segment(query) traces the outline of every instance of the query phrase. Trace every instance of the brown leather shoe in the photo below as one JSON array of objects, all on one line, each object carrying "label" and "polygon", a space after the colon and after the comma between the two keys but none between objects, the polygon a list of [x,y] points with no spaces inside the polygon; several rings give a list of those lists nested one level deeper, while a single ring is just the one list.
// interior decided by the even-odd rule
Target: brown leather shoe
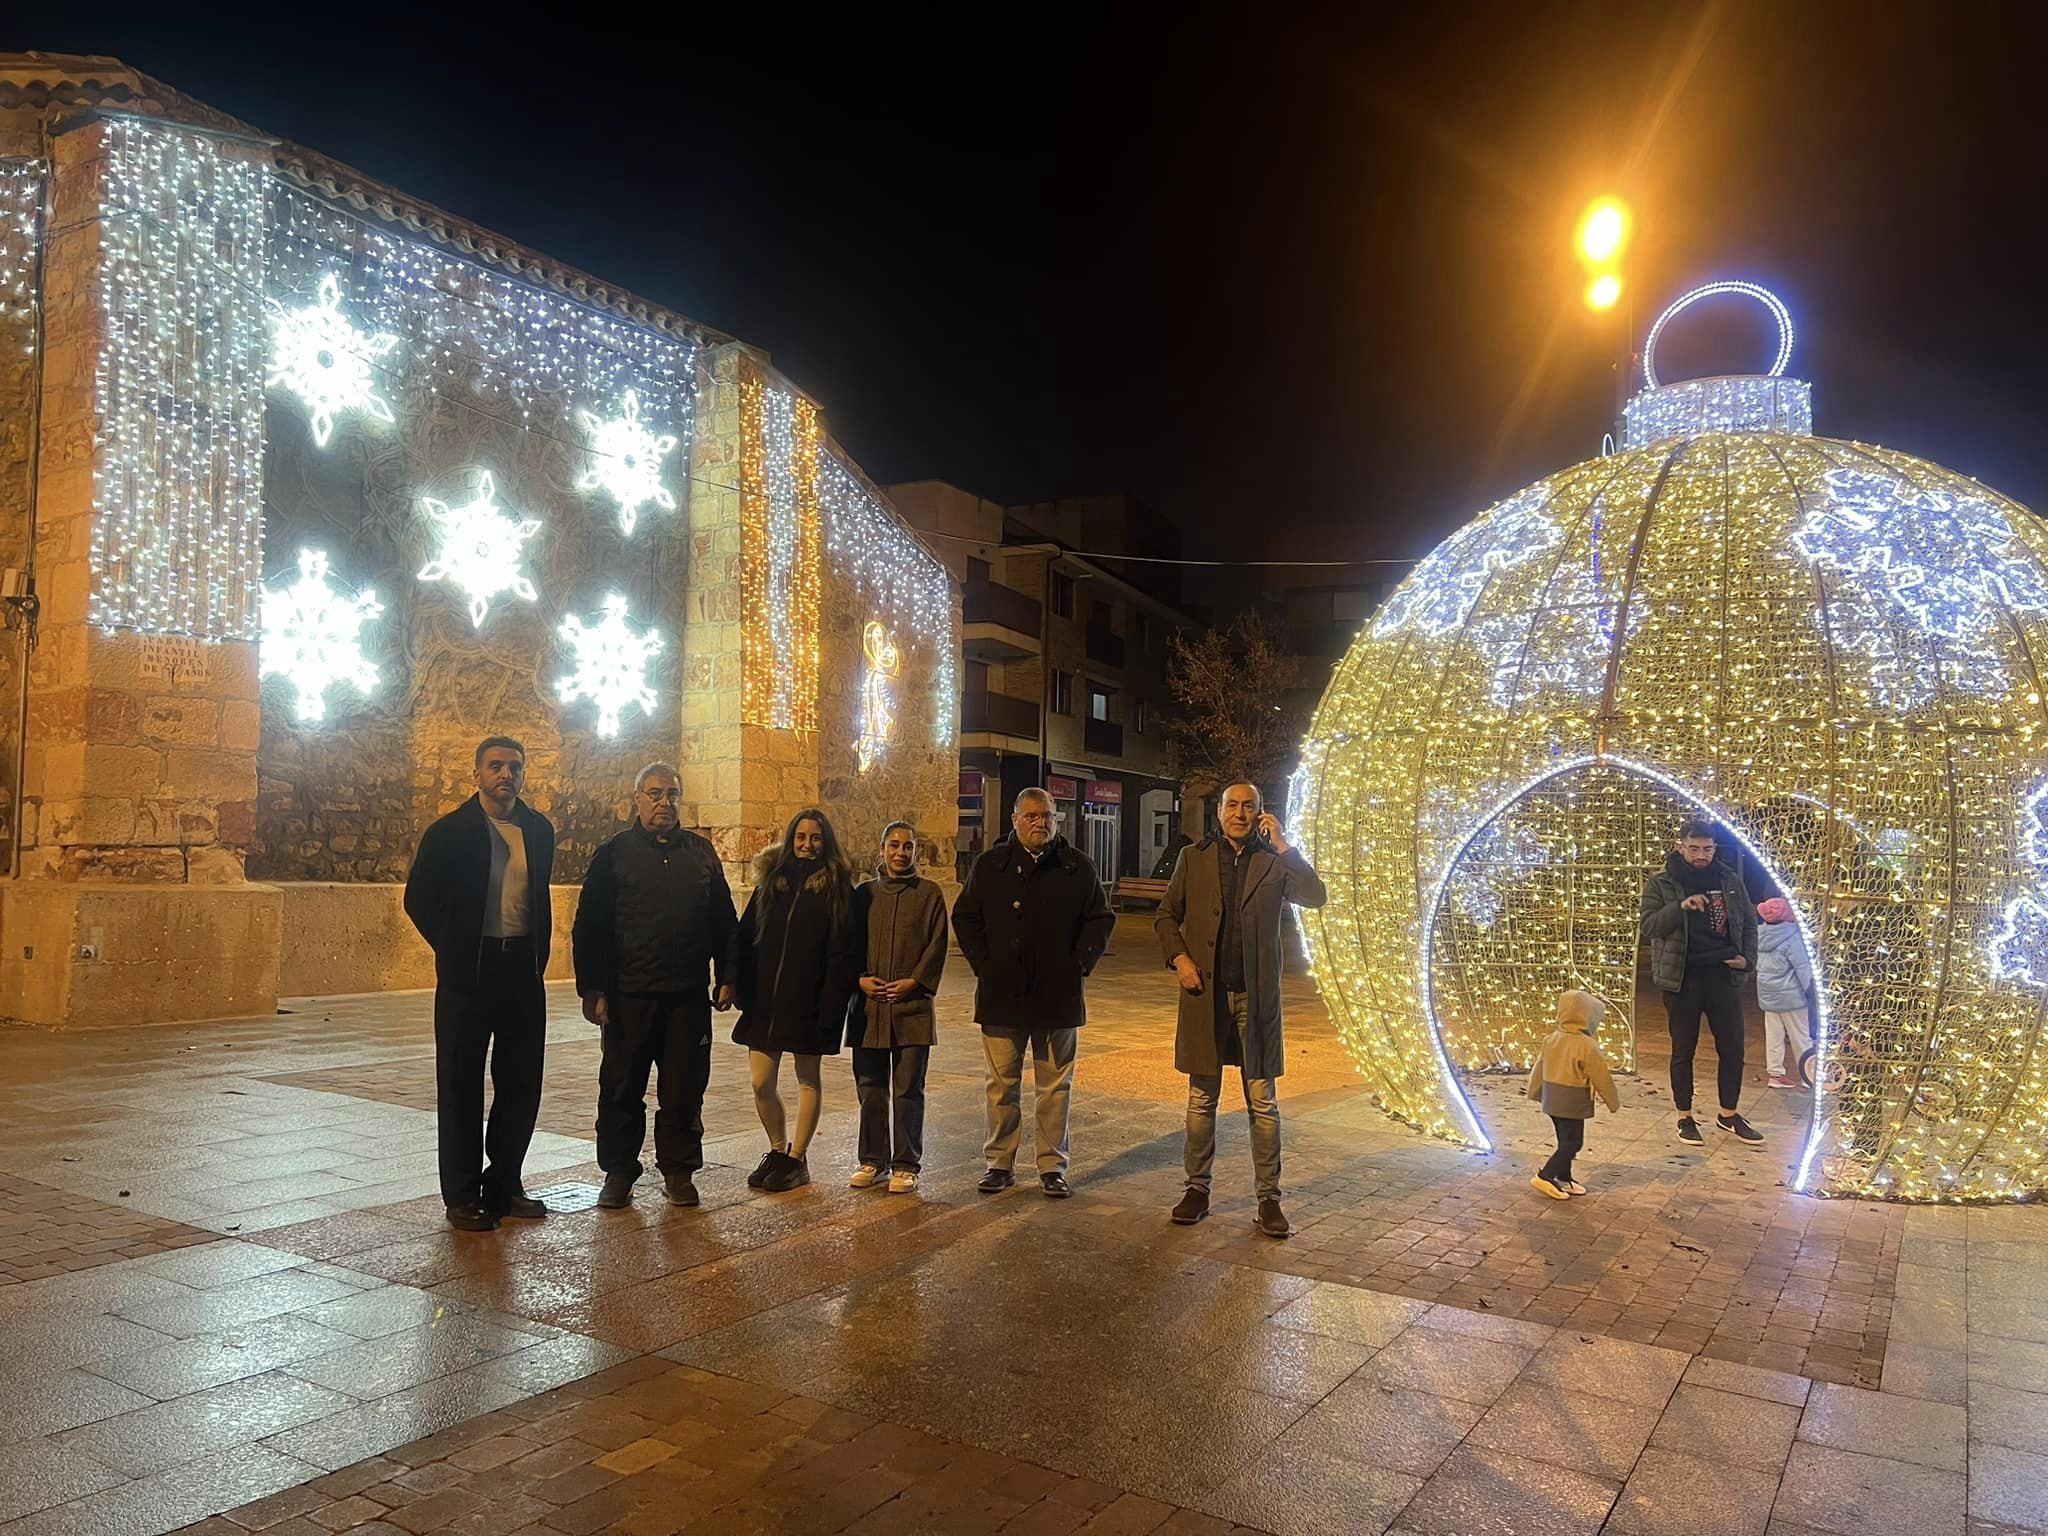
[{"label": "brown leather shoe", "polygon": [[1206,1218],[1209,1213],[1209,1196],[1207,1192],[1194,1187],[1188,1187],[1179,1202],[1172,1208],[1171,1219],[1174,1224],[1193,1225]]},{"label": "brown leather shoe", "polygon": [[1260,1198],[1255,1223],[1261,1233],[1271,1238],[1284,1239],[1291,1235],[1292,1228],[1277,1198]]}]

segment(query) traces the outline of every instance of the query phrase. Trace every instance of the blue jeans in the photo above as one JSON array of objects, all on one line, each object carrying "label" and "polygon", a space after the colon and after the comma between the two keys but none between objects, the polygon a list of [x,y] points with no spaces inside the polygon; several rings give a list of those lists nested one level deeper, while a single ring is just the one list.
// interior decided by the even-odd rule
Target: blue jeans
[{"label": "blue jeans", "polygon": [[[1275,1081],[1269,1078],[1241,1078],[1249,1121],[1258,1197],[1279,1199],[1281,1172],[1281,1133]],[[1186,1127],[1185,1172],[1188,1187],[1210,1192],[1216,1136],[1216,1119],[1223,1077],[1220,1071],[1214,1075],[1190,1074]],[[1240,1060],[1248,1055],[1244,1042],[1247,1019],[1247,994],[1228,993],[1225,1002],[1240,1042]]]}]

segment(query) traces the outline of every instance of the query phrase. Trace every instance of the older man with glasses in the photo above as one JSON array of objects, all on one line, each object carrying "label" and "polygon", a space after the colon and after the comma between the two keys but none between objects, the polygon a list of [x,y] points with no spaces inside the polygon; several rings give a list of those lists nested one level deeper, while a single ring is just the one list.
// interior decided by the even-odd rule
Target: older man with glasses
[{"label": "older man with glasses", "polygon": [[703,1165],[702,1105],[710,1071],[712,1002],[706,976],[716,973],[718,1009],[731,1006],[726,954],[737,917],[722,865],[708,840],[679,826],[680,778],[674,766],[656,762],[640,770],[635,789],[635,822],[597,849],[585,876],[573,932],[574,969],[586,1019],[601,1029],[602,1051],[596,1131],[598,1163],[607,1176],[597,1204],[606,1210],[630,1206],[646,1130],[645,1095],[650,1072],[658,1069],[655,1153],[669,1203],[688,1207],[700,1204],[693,1176]]},{"label": "older man with glasses", "polygon": [[1114,921],[1091,860],[1056,832],[1054,802],[1043,788],[1022,790],[1014,802],[1011,834],[977,858],[954,909],[954,932],[977,978],[975,1017],[984,1034],[988,1122],[982,1194],[1009,1189],[1021,1138],[1021,1085],[1023,1060],[1030,1055],[1035,1079],[1036,1158],[1042,1192],[1049,1198],[1069,1197],[1069,1108],[1080,1026],[1085,1022],[1084,981],[1106,948]]}]

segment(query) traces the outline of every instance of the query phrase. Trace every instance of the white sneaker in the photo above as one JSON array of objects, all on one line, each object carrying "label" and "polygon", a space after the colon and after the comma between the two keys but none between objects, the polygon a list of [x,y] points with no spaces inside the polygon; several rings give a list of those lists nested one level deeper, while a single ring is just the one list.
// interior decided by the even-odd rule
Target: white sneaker
[{"label": "white sneaker", "polygon": [[887,1191],[891,1194],[906,1194],[916,1192],[919,1186],[919,1175],[916,1171],[896,1170],[890,1176]]},{"label": "white sneaker", "polygon": [[877,1166],[862,1164],[849,1180],[849,1187],[857,1189],[868,1189],[882,1179],[882,1172]]}]

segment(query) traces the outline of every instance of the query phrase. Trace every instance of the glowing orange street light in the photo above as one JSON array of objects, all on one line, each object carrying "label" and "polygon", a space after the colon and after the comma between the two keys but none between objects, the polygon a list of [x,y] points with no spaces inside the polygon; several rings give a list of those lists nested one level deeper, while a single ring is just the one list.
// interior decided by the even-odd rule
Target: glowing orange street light
[{"label": "glowing orange street light", "polygon": [[1585,289],[1584,300],[1588,308],[1597,312],[1603,312],[1612,308],[1620,298],[1622,291],[1622,280],[1614,273],[1604,273],[1593,280]]},{"label": "glowing orange street light", "polygon": [[1618,260],[1631,233],[1632,218],[1627,205],[1614,197],[1602,197],[1589,204],[1579,223],[1576,239],[1576,247],[1581,260],[1591,267],[1604,267]]}]

